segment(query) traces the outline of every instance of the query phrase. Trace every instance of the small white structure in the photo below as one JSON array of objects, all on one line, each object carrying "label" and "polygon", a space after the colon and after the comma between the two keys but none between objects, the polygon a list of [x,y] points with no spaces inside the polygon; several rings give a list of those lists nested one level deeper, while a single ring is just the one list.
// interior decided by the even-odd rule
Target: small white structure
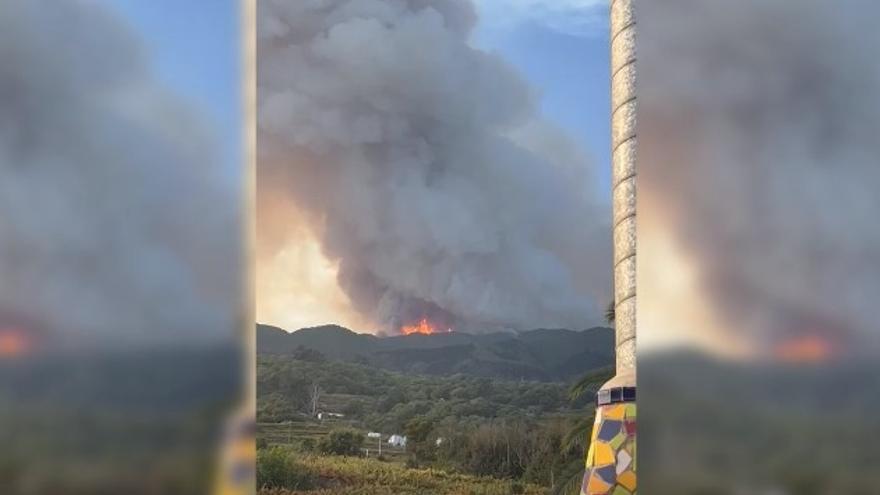
[{"label": "small white structure", "polygon": [[442,445],[444,441],[444,438],[440,437],[438,437],[435,442],[435,445],[438,447]]},{"label": "small white structure", "polygon": [[407,437],[395,434],[389,437],[387,443],[393,446],[400,447],[405,447],[407,442]]},{"label": "small white structure", "polygon": [[340,419],[345,417],[345,415],[340,413],[326,412],[319,412],[317,415],[317,419],[320,420],[335,418],[336,419]]},{"label": "small white structure", "polygon": [[381,433],[377,432],[369,432],[367,435],[368,438],[379,438],[381,437]]}]

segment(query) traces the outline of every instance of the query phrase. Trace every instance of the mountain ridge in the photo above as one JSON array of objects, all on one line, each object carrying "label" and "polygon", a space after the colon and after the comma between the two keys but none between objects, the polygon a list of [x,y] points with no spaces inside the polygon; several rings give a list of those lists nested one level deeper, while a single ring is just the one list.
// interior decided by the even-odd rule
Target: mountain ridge
[{"label": "mountain ridge", "polygon": [[551,381],[566,380],[592,370],[608,366],[614,363],[614,330],[606,327],[594,327],[580,331],[564,329],[537,329],[519,332],[498,332],[483,334],[456,332],[425,335],[402,335],[381,337],[370,334],[362,334],[338,325],[326,325],[304,328],[291,332],[277,326],[257,324],[257,354],[292,355],[303,349],[319,352],[328,359],[368,364],[381,368],[400,372],[435,375],[463,374],[493,378]]}]

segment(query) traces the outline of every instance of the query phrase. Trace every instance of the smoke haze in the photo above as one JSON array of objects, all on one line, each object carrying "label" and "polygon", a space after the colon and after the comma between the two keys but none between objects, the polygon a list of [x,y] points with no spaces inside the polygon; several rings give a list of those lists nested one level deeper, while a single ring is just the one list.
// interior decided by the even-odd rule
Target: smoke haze
[{"label": "smoke haze", "polygon": [[[876,227],[878,210],[880,105],[876,104],[880,75],[876,52],[880,39],[876,27],[880,4],[862,0],[825,1],[743,0],[639,1],[639,264],[639,483],[657,494],[830,494],[873,493],[878,485],[876,437],[880,424],[874,414],[878,376],[876,299],[880,290],[880,232]],[[647,344],[666,341],[695,346],[711,355],[686,351],[647,354]]]},{"label": "smoke haze", "polygon": [[551,326],[583,328],[600,322],[600,311],[610,296],[610,239],[606,198],[593,198],[591,160],[561,131],[540,118],[534,91],[499,57],[470,47],[469,34],[476,21],[474,6],[465,0],[339,0],[319,2],[260,1],[258,7],[258,239],[261,261],[276,256],[292,243],[302,242],[302,223],[319,239],[323,255],[337,264],[337,281],[357,313],[379,330],[397,332],[401,325],[425,316],[444,326],[473,331]]},{"label": "smoke haze", "polygon": [[127,25],[96,2],[9,0],[0,5],[0,282],[0,329],[13,326],[62,346],[105,344],[182,342],[201,339],[229,338],[238,304],[238,207],[235,180],[213,151],[214,138],[195,112],[154,79],[146,51]]},{"label": "smoke haze", "polygon": [[[649,340],[682,325],[694,334],[716,334],[723,348],[735,340],[760,353],[794,339],[817,338],[841,352],[877,343],[876,299],[880,289],[880,232],[877,228],[880,142],[880,106],[877,101],[880,73],[875,54],[880,38],[876,25],[880,4],[858,0],[831,3],[815,0],[800,2],[753,0],[736,2],[676,0],[640,3],[640,230],[665,231],[694,275],[694,285],[685,297],[670,291],[643,292],[642,301],[653,301],[652,310],[640,313],[646,322],[664,311],[671,315],[663,325],[640,330]],[[642,262],[652,268],[665,260],[650,256],[660,237],[641,236]],[[707,305],[712,315],[700,321],[686,321],[695,313],[703,313]]]}]

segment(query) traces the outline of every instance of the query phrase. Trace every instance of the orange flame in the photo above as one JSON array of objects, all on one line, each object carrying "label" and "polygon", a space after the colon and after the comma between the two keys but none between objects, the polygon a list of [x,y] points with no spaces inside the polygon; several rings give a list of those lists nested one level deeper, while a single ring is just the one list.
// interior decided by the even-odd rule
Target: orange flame
[{"label": "orange flame", "polygon": [[0,359],[7,358],[13,358],[27,353],[31,348],[31,344],[30,340],[25,333],[16,328],[4,328],[0,327]]},{"label": "orange flame", "polygon": [[816,335],[808,335],[799,338],[788,340],[777,347],[776,352],[777,356],[784,361],[796,363],[815,363],[827,361],[833,357],[834,352],[834,348],[828,340]]},{"label": "orange flame", "polygon": [[[421,334],[428,335],[442,332],[434,325],[428,319],[423,317],[423,318],[413,325],[406,325],[401,327],[401,331],[404,335]],[[453,330],[449,328],[445,331],[450,334]]]}]

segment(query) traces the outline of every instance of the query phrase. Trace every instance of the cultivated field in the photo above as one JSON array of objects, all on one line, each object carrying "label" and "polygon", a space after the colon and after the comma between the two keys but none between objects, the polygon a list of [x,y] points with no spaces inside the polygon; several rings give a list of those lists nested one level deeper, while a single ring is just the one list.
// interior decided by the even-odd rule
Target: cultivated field
[{"label": "cultivated field", "polygon": [[[356,421],[334,420],[316,421],[307,419],[300,421],[290,421],[282,423],[258,423],[258,437],[264,441],[266,446],[288,446],[301,449],[304,443],[316,444],[334,428],[345,427],[360,429]],[[406,449],[388,444],[389,434],[383,434],[381,439],[367,438],[362,450],[364,456],[370,458],[380,456],[380,442],[383,461],[404,464],[407,456]],[[362,431],[366,435],[367,431]]]},{"label": "cultivated field", "polygon": [[303,455],[292,453],[287,462],[302,480],[300,489],[261,489],[258,495],[288,495],[299,494],[322,495],[508,495],[514,494],[531,495],[544,495],[546,490],[534,485],[510,481],[448,473],[430,469],[408,469],[398,464],[363,458]]}]

